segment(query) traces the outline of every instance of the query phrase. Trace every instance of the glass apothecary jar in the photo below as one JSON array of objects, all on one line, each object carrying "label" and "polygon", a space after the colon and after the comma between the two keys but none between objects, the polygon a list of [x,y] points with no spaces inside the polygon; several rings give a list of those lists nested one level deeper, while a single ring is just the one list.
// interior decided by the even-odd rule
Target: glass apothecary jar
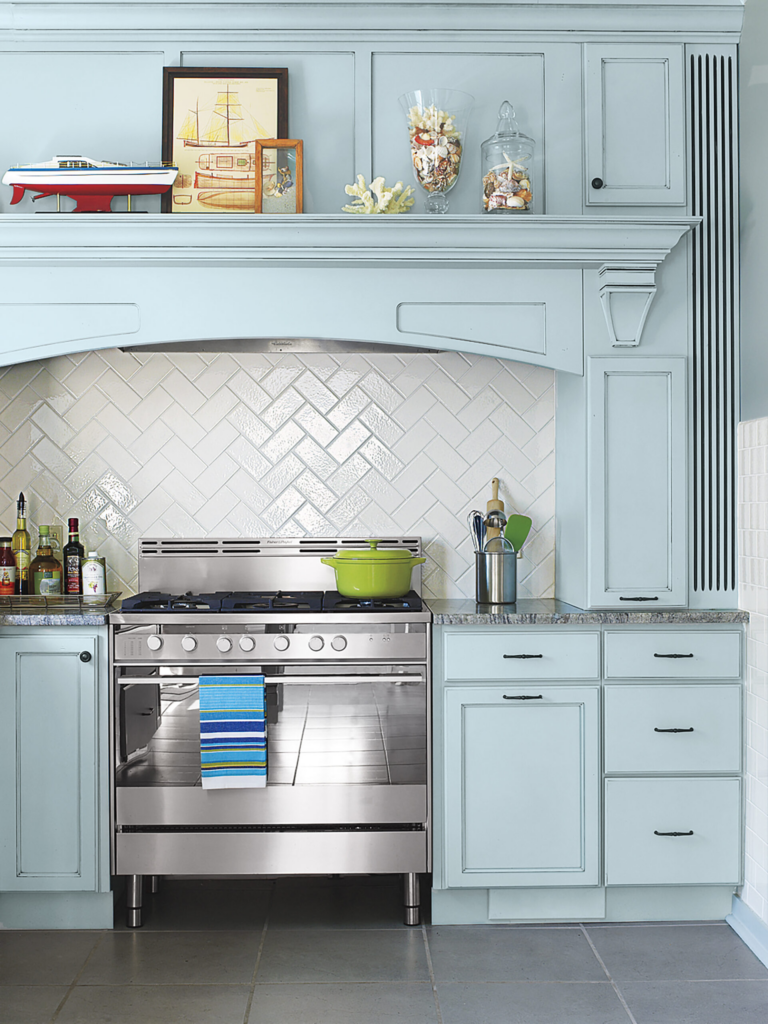
[{"label": "glass apothecary jar", "polygon": [[531,175],[535,145],[534,140],[520,132],[512,105],[506,100],[501,104],[496,132],[481,145],[481,159],[483,178],[483,213],[524,213],[531,209],[533,201],[533,191]]}]

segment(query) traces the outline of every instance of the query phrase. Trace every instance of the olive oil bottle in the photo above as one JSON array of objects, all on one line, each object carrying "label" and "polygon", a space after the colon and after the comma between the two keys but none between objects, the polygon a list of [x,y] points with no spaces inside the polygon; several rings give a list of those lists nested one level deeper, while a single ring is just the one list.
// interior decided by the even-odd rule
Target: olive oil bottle
[{"label": "olive oil bottle", "polygon": [[16,581],[15,586],[17,594],[27,594],[31,593],[30,578],[31,546],[30,534],[27,529],[26,520],[27,511],[25,498],[23,492],[20,492],[17,503],[17,528],[13,535],[12,546],[16,567]]},{"label": "olive oil bottle", "polygon": [[37,556],[30,565],[30,574],[35,594],[47,595],[62,594],[62,564],[53,554],[50,541],[49,526],[41,525]]}]

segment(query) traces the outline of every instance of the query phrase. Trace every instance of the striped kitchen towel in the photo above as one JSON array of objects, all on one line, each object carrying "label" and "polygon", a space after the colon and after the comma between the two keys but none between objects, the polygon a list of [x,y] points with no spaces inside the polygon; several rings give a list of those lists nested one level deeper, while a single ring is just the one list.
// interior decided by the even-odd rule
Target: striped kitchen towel
[{"label": "striped kitchen towel", "polygon": [[266,786],[267,770],[265,682],[263,675],[241,676],[201,676],[199,682],[201,765],[202,788],[245,788]]}]

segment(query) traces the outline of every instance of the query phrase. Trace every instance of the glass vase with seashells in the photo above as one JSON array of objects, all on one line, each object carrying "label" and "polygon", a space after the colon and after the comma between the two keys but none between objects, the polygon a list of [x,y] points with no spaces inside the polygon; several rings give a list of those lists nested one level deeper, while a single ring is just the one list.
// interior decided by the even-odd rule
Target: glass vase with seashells
[{"label": "glass vase with seashells", "polygon": [[412,167],[417,182],[427,193],[425,208],[427,213],[448,213],[449,204],[446,193],[454,187],[458,178],[465,142],[466,127],[474,97],[458,90],[440,89],[424,89],[405,93],[398,99],[407,119]]}]

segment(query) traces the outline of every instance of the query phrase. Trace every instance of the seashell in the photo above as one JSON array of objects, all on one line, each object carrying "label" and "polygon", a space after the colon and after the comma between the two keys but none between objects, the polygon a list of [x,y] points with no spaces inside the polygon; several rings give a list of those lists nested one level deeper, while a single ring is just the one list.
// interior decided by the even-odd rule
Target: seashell
[{"label": "seashell", "polygon": [[509,208],[524,208],[526,204],[524,200],[518,195],[511,195],[506,198],[506,206]]},{"label": "seashell", "polygon": [[527,190],[531,190],[531,185],[529,179],[525,178],[519,179],[519,184],[520,188]]}]

